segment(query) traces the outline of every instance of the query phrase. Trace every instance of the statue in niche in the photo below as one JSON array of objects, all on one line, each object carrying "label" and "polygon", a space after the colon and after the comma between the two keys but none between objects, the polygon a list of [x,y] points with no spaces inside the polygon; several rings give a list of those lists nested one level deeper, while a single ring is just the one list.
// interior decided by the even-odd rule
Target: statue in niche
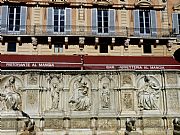
[{"label": "statue in niche", "polygon": [[129,132],[136,131],[136,126],[135,122],[136,122],[135,118],[127,118],[127,120],[125,124],[126,126],[125,135],[129,135],[131,133]]},{"label": "statue in niche", "polygon": [[59,95],[60,89],[59,89],[57,84],[55,83],[53,83],[51,91],[52,104],[52,108],[50,109],[58,109],[59,99]]},{"label": "statue in niche", "polygon": [[173,135],[180,135],[180,118],[175,118],[173,121],[174,130],[173,131]]},{"label": "statue in niche", "polygon": [[110,102],[110,94],[109,87],[108,83],[104,83],[102,87],[101,99],[102,107],[103,108],[109,108]]},{"label": "statue in niche", "polygon": [[4,105],[3,110],[18,110],[20,109],[21,101],[21,97],[19,93],[17,91],[16,93],[15,78],[13,75],[12,77],[10,77],[7,83],[8,84],[5,84],[4,90],[1,94],[0,92],[0,96],[1,98],[0,99],[3,103]]},{"label": "statue in niche", "polygon": [[160,90],[159,86],[158,86],[153,82],[151,81],[149,77],[145,76],[144,78],[144,82],[145,82],[143,86],[139,89],[138,98],[138,104],[141,109],[148,110],[157,110],[158,108],[158,107],[156,103],[157,99],[158,100],[160,92]]},{"label": "statue in niche", "polygon": [[[73,105],[74,107],[74,111],[85,111],[89,109],[90,109],[91,104],[90,99],[88,96],[89,89],[86,82],[84,82],[82,77],[81,76],[77,82],[77,89],[75,89],[73,95],[70,99],[69,103]],[[76,94],[77,91],[77,96]]]}]

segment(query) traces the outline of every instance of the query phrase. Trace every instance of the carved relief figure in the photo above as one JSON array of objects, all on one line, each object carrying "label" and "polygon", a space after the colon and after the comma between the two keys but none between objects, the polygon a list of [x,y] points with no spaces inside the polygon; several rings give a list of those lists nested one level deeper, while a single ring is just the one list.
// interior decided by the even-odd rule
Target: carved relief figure
[{"label": "carved relief figure", "polygon": [[29,84],[32,85],[36,85],[38,81],[38,79],[37,75],[31,74],[29,76]]},{"label": "carved relief figure", "polygon": [[129,93],[125,93],[124,95],[123,102],[125,106],[126,109],[131,109],[133,104],[132,99],[132,95]]},{"label": "carved relief figure", "polygon": [[21,109],[19,108],[21,104],[21,98],[19,93],[17,92],[15,91],[17,91],[15,85],[15,77],[13,76],[11,77],[10,77],[7,83],[8,84],[5,84],[4,90],[1,94],[0,92],[1,101],[3,101],[5,106],[4,107],[3,109],[10,110],[17,110]]},{"label": "carved relief figure", "polygon": [[130,75],[124,75],[123,78],[123,86],[131,86],[132,84],[132,80]]},{"label": "carved relief figure", "polygon": [[133,118],[127,118],[127,120],[125,124],[126,126],[125,135],[129,135],[131,133],[129,132],[136,131],[136,123],[135,125],[136,120]]},{"label": "carved relief figure", "polygon": [[108,83],[104,83],[102,87],[102,91],[101,98],[102,108],[109,108],[110,102],[110,94],[109,87]]},{"label": "carved relief figure", "polygon": [[52,86],[51,94],[52,102],[52,109],[58,109],[59,99],[59,94],[60,90],[55,82]]},{"label": "carved relief figure", "polygon": [[74,94],[73,95],[70,99],[69,103],[73,105],[74,109],[74,111],[84,111],[90,109],[91,104],[90,99],[88,96],[89,92],[89,87],[88,87],[86,82],[84,82],[82,77],[81,76],[77,82],[77,88],[78,89],[74,90]]},{"label": "carved relief figure", "polygon": [[173,135],[180,135],[180,118],[175,118],[173,121],[174,130],[173,131]]},{"label": "carved relief figure", "polygon": [[143,86],[139,89],[138,98],[138,104],[141,109],[148,110],[157,110],[158,108],[157,103],[156,105],[156,101],[157,101],[159,97],[160,91],[159,87],[153,82],[151,81],[149,77],[145,76],[144,78],[144,82],[145,82]]}]

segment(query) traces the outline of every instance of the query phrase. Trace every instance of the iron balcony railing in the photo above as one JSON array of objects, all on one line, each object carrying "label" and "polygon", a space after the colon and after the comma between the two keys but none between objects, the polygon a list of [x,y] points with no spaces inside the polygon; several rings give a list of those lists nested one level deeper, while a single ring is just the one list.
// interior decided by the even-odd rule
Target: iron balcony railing
[{"label": "iron balcony railing", "polygon": [[75,25],[67,26],[63,26],[65,27],[60,26],[40,25],[13,26],[5,26],[1,25],[0,28],[0,34],[3,35],[20,35],[39,36],[56,36],[61,35],[88,36],[106,36],[133,37],[143,37],[150,38],[155,37],[153,38],[169,37],[173,37],[178,33],[175,33],[173,29],[155,28],[135,28],[123,27],[115,26],[117,27],[112,26],[106,27],[102,27],[82,26],[73,26]]}]

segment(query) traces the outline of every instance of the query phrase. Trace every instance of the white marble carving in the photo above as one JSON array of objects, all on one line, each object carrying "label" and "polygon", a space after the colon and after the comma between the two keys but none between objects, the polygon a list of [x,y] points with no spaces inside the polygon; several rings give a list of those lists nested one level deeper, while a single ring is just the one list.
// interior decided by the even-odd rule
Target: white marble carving
[{"label": "white marble carving", "polygon": [[109,84],[107,83],[103,83],[101,96],[101,100],[102,108],[109,108],[110,104],[110,97]]},{"label": "white marble carving", "polygon": [[51,92],[52,104],[52,108],[50,109],[58,109],[59,97],[59,95],[60,89],[59,89],[57,84],[55,82],[52,86]]},{"label": "white marble carving", "polygon": [[21,106],[21,97],[19,93],[17,91],[15,82],[17,78],[14,77],[14,76],[10,76],[12,77],[8,77],[10,78],[8,79],[3,87],[3,89],[0,93],[0,101],[1,101],[3,105],[2,110],[19,110]]},{"label": "white marble carving", "polygon": [[74,111],[85,111],[90,109],[91,103],[89,96],[89,92],[90,90],[88,86],[86,81],[85,81],[83,77],[79,77],[79,79],[74,82],[74,87],[73,94],[70,98],[69,102],[71,105]]},{"label": "white marble carving", "polygon": [[51,99],[49,103],[50,105],[49,110],[53,111],[54,110],[58,110],[62,109],[61,100],[62,93],[63,87],[63,79],[62,74],[56,75],[58,74],[51,74],[48,78],[48,89],[47,94],[49,98],[50,96],[50,100]]},{"label": "white marble carving", "polygon": [[144,81],[143,85],[139,88],[138,93],[138,105],[140,109],[145,110],[157,110],[158,108],[157,101],[159,98],[160,92],[160,88],[156,83],[152,81],[150,77],[146,76],[144,76]]}]

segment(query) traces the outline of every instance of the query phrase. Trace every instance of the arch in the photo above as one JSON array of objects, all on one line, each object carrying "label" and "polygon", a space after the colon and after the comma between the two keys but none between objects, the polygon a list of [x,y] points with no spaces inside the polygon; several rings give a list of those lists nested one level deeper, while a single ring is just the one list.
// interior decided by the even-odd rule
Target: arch
[{"label": "arch", "polygon": [[139,1],[139,0],[135,3],[135,5],[142,6],[149,6],[153,4],[152,1],[143,0]]}]

